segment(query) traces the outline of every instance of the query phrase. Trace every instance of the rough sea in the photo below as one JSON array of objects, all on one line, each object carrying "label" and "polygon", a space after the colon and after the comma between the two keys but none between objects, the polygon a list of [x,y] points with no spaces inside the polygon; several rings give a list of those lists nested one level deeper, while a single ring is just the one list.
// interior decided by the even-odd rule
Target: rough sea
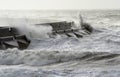
[{"label": "rough sea", "polygon": [[[24,50],[20,50],[16,48],[12,49],[2,50],[0,50],[0,77],[120,77],[120,10],[84,10],[80,11],[78,10],[74,11],[70,10],[42,11],[34,11],[36,10],[28,11],[7,11],[3,10],[1,11],[0,12],[0,26],[13,26],[17,28],[31,40],[31,44],[28,48]],[[58,36],[55,38],[49,38],[47,33],[51,32],[52,28],[48,25],[44,26],[43,25],[37,26],[35,24],[52,21],[59,21],[63,20],[72,21],[76,22],[76,26],[79,27],[78,22],[79,24],[79,19],[78,15],[81,14],[85,22],[89,23],[93,27],[95,31],[90,35],[86,35],[82,38],[70,37],[69,38],[65,36]]]}]

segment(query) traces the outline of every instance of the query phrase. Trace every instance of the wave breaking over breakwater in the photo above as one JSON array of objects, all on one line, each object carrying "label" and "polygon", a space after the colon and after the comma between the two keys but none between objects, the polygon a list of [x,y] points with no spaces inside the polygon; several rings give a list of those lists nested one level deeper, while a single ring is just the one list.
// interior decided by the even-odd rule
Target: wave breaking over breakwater
[{"label": "wave breaking over breakwater", "polygon": [[[81,11],[55,12],[56,11],[48,13],[42,12],[32,12],[28,14],[28,13],[23,12],[18,14],[11,12],[9,12],[10,15],[5,15],[8,13],[1,14],[0,19],[0,25],[4,24],[9,25],[16,27],[20,30],[21,33],[25,33],[31,40],[31,43],[27,50],[10,49],[4,50],[0,50],[0,77],[119,77],[120,72],[119,67],[120,69],[120,24],[119,19],[120,21],[119,15],[120,17],[119,11]],[[49,38],[47,34],[48,33],[52,31],[51,27],[47,25],[47,27],[43,26],[39,26],[33,25],[36,23],[41,21],[39,20],[46,21],[47,23],[46,19],[55,18],[53,19],[72,20],[77,21],[77,17],[76,16],[79,12],[83,15],[84,19],[93,26],[96,30],[93,34],[89,35],[85,35],[84,38],[80,38],[80,39],[74,37],[70,38],[68,38],[64,36],[59,36],[56,38]],[[44,17],[38,17],[38,15],[42,16]],[[18,16],[22,14],[24,16]]]}]

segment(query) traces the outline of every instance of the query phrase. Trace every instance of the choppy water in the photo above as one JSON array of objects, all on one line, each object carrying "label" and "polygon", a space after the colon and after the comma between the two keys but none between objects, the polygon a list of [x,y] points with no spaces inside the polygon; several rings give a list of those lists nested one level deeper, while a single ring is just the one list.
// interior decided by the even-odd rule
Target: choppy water
[{"label": "choppy water", "polygon": [[[20,31],[28,36],[32,41],[28,49],[22,51],[17,49],[0,50],[0,77],[119,77],[120,73],[120,52],[119,54],[120,48],[120,11],[118,10],[102,10],[98,11],[21,11],[1,11],[0,14],[0,25],[9,25],[17,27]],[[66,37],[62,37],[58,36],[57,38],[49,38],[47,34],[49,32],[51,32],[51,27],[37,26],[33,25],[42,22],[47,22],[50,20],[72,20],[78,23],[78,15],[80,12],[84,19],[84,20],[89,23],[94,27],[95,31],[90,35],[86,35],[82,38],[77,39],[79,38],[74,37],[70,38]]]}]

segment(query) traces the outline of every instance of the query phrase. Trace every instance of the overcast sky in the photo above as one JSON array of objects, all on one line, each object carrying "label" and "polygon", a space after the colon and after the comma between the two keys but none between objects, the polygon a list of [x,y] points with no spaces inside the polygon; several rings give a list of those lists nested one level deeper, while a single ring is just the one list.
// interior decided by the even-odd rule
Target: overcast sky
[{"label": "overcast sky", "polygon": [[64,9],[69,9],[67,10],[73,9],[71,10],[78,9],[120,9],[120,0],[0,0],[0,10],[34,10],[32,9],[37,10],[52,10],[57,9],[55,10]]}]

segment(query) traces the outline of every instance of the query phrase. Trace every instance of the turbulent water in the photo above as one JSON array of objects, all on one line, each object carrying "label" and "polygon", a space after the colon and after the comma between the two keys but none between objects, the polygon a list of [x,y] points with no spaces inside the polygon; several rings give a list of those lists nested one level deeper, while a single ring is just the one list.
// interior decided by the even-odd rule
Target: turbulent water
[{"label": "turbulent water", "polygon": [[[67,10],[69,11],[0,11],[0,25],[3,26],[13,26],[17,28],[30,39],[31,39],[31,43],[27,50],[18,50],[17,48],[4,50],[0,50],[0,77],[119,77],[120,73],[120,20],[120,10],[102,10],[96,11],[98,10],[88,11],[71,11]],[[65,20],[72,21],[76,22],[76,27],[80,27],[78,25],[79,20],[78,16],[79,12],[83,17],[85,21],[89,23],[93,26],[95,31],[90,35],[86,35],[82,38],[78,38],[74,37],[69,38],[65,36],[58,36],[55,38],[50,38],[48,37],[48,33],[50,33],[52,29],[49,25],[44,26],[42,25],[38,26],[34,25],[40,23],[45,22],[49,22],[50,20],[54,21],[59,20]]]}]

